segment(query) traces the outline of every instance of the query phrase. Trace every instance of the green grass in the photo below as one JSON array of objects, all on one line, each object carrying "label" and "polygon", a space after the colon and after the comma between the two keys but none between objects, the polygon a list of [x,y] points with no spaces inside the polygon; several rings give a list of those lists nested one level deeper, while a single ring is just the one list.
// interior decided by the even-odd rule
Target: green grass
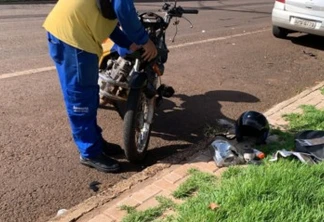
[{"label": "green grass", "polygon": [[324,110],[320,110],[314,107],[315,106],[306,105],[301,106],[303,113],[301,114],[293,114],[285,115],[284,118],[289,121],[289,130],[295,131],[300,130],[307,129],[320,130],[324,130]]},{"label": "green grass", "polygon": [[270,143],[265,145],[259,146],[256,148],[264,152],[268,156],[267,159],[267,161],[269,157],[278,150],[284,149],[288,150],[292,150],[294,146],[294,133],[290,131],[284,132],[280,130],[276,129],[273,129],[271,133],[271,134],[279,136],[278,137],[278,141]]},{"label": "green grass", "polygon": [[159,205],[155,207],[150,208],[144,211],[137,211],[135,208],[124,205],[125,206],[121,206],[121,209],[126,210],[128,214],[127,216],[123,218],[122,222],[150,222],[162,215],[167,209],[174,209],[176,205],[175,204],[171,199],[161,196],[159,196],[156,198],[159,203]]},{"label": "green grass", "polygon": [[324,87],[320,89],[322,95],[324,95]]},{"label": "green grass", "polygon": [[194,193],[200,189],[204,189],[204,187],[209,185],[210,184],[215,182],[216,178],[211,175],[207,174],[201,174],[197,173],[198,171],[194,169],[191,169],[188,171],[191,176],[187,181],[179,186],[179,187],[173,194],[174,197],[180,199],[191,197]]},{"label": "green grass", "polygon": [[[174,197],[184,200],[182,204],[176,204],[170,200],[161,197],[159,206],[143,211],[138,211],[132,208],[125,208],[129,213],[123,222],[144,222],[148,221],[163,222],[208,222],[212,221],[241,222],[256,222],[260,221],[279,222],[293,222],[298,221],[320,222],[324,221],[324,163],[313,165],[307,165],[302,163],[295,159],[282,159],[277,162],[269,162],[269,157],[264,160],[263,164],[259,166],[237,167],[230,167],[222,176],[221,181],[212,175],[191,169],[189,172],[190,176],[173,194]],[[312,106],[302,106],[303,113],[285,115],[284,118],[290,123],[286,131],[281,131],[277,129],[273,129],[271,133],[279,136],[278,141],[257,148],[269,154],[271,154],[280,149],[292,150],[294,146],[294,134],[301,130],[309,129],[324,130],[324,110],[319,110]],[[161,216],[167,209],[171,209],[175,212],[173,215],[161,218]],[[208,207],[212,203],[216,203],[220,207],[213,210]]]},{"label": "green grass", "polygon": [[[209,177],[206,173],[198,172],[193,173],[189,181],[193,178],[201,178],[194,181],[199,188],[197,192],[184,203],[177,208],[177,215],[173,221],[180,222],[211,221],[246,222],[267,221],[276,222],[289,221],[293,222],[298,221],[324,221],[324,165],[309,166],[295,161],[284,160],[277,163],[269,163],[258,167],[252,166],[245,168],[233,167],[223,174],[222,179],[218,182],[212,179],[204,180],[204,178]],[[216,203],[221,206],[218,209],[212,210],[208,207],[211,203]],[[181,193],[185,193],[183,189],[188,186],[186,182],[180,187]],[[191,192],[190,188],[184,196],[188,196]]]}]

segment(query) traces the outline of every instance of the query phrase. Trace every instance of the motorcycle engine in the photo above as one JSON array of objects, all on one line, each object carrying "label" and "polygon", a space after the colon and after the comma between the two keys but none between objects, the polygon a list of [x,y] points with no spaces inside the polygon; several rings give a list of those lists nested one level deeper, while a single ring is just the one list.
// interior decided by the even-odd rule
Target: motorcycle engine
[{"label": "motorcycle engine", "polygon": [[[107,62],[107,67],[105,70],[101,70],[99,74],[99,78],[100,94],[101,98],[112,99],[119,100],[125,100],[127,97],[127,89],[124,88],[120,86],[118,86],[113,82],[120,83],[127,83],[129,75],[133,67],[132,63],[129,61],[121,57],[118,57],[118,59],[109,59]],[[110,82],[106,81],[106,79],[110,79]],[[100,78],[103,76],[105,78]]]}]

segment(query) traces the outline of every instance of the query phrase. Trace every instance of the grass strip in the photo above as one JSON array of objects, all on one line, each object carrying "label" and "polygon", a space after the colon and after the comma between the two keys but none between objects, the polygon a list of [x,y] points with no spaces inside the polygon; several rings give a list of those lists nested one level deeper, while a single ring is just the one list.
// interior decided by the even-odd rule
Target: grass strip
[{"label": "grass strip", "polygon": [[[232,167],[224,173],[220,181],[202,179],[210,176],[200,172],[196,172],[187,180],[189,181],[194,177],[199,187],[195,195],[189,198],[181,205],[177,209],[177,216],[173,221],[181,222],[196,221],[227,221],[231,222],[269,221],[279,222],[286,221],[324,221],[324,177],[323,164],[316,165],[312,166],[306,165],[294,160],[282,160],[276,163],[269,163],[258,167],[250,166],[246,168]],[[221,207],[211,210],[209,207],[211,203],[215,203]],[[186,182],[181,187],[187,187]]]}]

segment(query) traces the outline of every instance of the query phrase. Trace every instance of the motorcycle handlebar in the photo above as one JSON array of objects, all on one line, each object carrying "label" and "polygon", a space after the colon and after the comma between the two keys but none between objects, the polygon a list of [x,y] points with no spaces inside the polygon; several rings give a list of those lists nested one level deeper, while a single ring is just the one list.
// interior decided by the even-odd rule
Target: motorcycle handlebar
[{"label": "motorcycle handlebar", "polygon": [[198,14],[198,10],[194,9],[183,9],[182,7],[182,13],[185,14]]}]

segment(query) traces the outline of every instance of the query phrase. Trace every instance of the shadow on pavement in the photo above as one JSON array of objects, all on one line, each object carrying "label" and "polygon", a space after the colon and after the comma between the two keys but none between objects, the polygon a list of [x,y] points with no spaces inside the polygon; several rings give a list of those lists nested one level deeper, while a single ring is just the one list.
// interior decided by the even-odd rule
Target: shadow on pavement
[{"label": "shadow on pavement", "polygon": [[233,122],[233,120],[225,116],[221,111],[222,106],[219,102],[249,103],[254,103],[259,102],[258,98],[252,95],[243,92],[227,90],[215,90],[199,95],[189,96],[182,94],[177,94],[172,97],[178,99],[179,99],[181,104],[177,105],[173,102],[169,100],[164,100],[162,106],[157,110],[155,120],[153,127],[152,136],[159,137],[169,141],[176,140],[182,140],[190,143],[194,143],[204,138],[204,128],[208,125],[214,125],[218,119],[224,119]]},{"label": "shadow on pavement", "polygon": [[[172,98],[181,101],[176,103],[165,98],[160,108],[159,106],[156,111],[156,115],[154,118],[153,128],[151,134],[152,137],[157,137],[162,139],[168,141],[170,145],[160,147],[155,145],[152,149],[148,151],[147,159],[140,165],[125,163],[123,167],[125,171],[139,171],[148,166],[160,161],[169,162],[163,159],[186,150],[194,144],[196,144],[206,138],[204,135],[204,131],[208,125],[213,126],[217,126],[217,120],[222,119],[232,122],[234,121],[223,114],[221,110],[223,105],[219,102],[246,103],[256,103],[260,101],[258,98],[250,94],[244,92],[227,90],[217,90],[198,95],[189,96],[182,94],[175,94]],[[183,144],[172,144],[172,141],[183,141]],[[124,107],[119,107],[124,111]]]},{"label": "shadow on pavement", "polygon": [[310,35],[311,34],[308,34],[304,35],[296,37],[289,37],[288,39],[295,44],[311,48],[320,50],[324,50],[324,46],[323,41],[324,43],[324,37],[320,36]]}]

